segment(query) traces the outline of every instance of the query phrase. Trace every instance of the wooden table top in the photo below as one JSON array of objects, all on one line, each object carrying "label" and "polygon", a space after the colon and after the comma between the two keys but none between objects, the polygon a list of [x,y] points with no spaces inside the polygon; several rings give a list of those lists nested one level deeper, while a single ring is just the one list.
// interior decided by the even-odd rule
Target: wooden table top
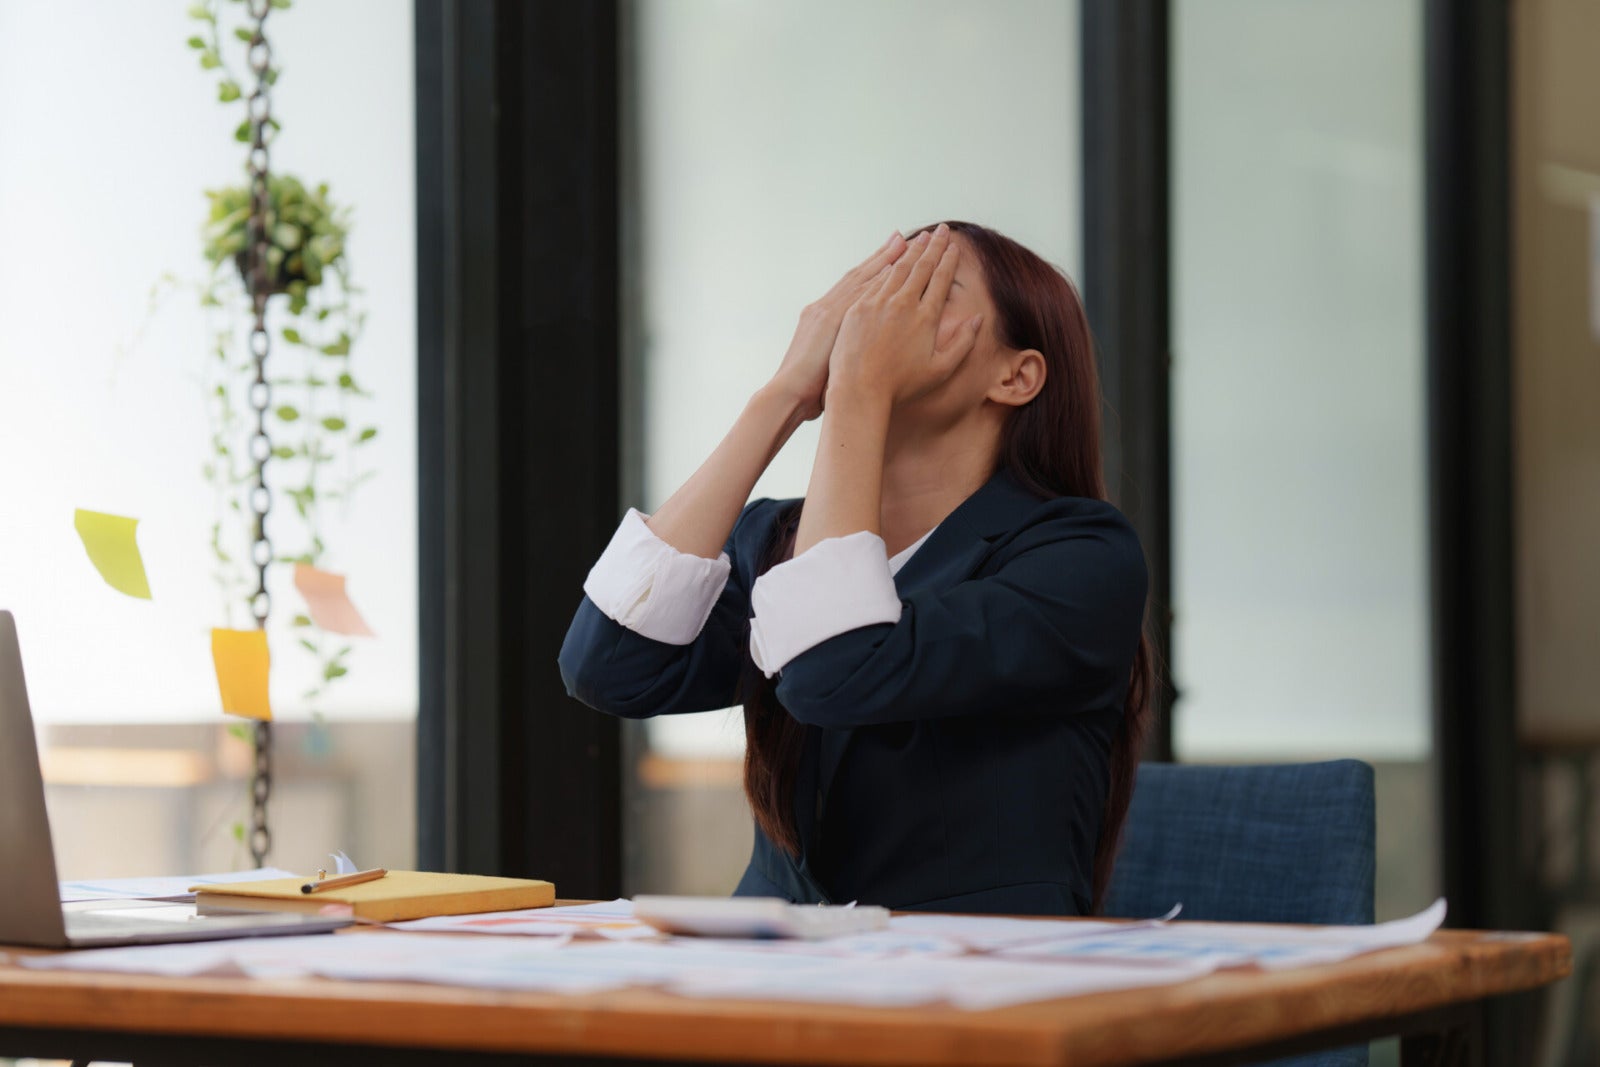
[{"label": "wooden table top", "polygon": [[[1093,1067],[1145,1063],[1253,1046],[1334,1027],[1391,1018],[1553,983],[1572,971],[1569,939],[1552,934],[1440,931],[1421,944],[1372,953],[1335,964],[1281,972],[1228,971],[1176,985],[1092,995],[975,1012],[933,1007],[884,1009],[829,1005],[691,999],[643,989],[576,996],[477,990],[454,987],[303,979],[185,978],[27,970],[10,961],[0,962],[0,1027],[82,1029],[175,1035],[357,1043],[400,1047],[719,1061],[883,1065],[992,1065]],[[404,936],[376,930],[353,936]]]}]

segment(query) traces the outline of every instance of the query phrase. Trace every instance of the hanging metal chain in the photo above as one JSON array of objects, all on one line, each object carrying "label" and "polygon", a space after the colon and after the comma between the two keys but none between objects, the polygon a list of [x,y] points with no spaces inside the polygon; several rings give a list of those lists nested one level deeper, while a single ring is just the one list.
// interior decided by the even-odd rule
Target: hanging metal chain
[{"label": "hanging metal chain", "polygon": [[[247,102],[251,136],[248,164],[251,197],[247,231],[247,288],[254,311],[249,343],[255,374],[248,399],[256,417],[256,429],[249,442],[249,454],[255,465],[255,477],[249,500],[254,522],[251,559],[257,570],[257,588],[250,605],[258,628],[265,630],[272,603],[267,588],[267,571],[272,559],[272,546],[265,530],[272,500],[266,477],[266,465],[273,452],[265,423],[272,395],[265,371],[271,343],[266,324],[267,304],[272,288],[267,219],[270,203],[268,181],[270,157],[268,147],[271,115],[268,79],[272,52],[264,34],[264,23],[271,9],[271,0],[249,0],[249,14],[255,25],[246,55],[257,80]],[[256,866],[264,866],[272,844],[267,809],[272,784],[271,763],[272,734],[270,721],[259,721],[254,725],[255,763],[251,788],[252,812],[249,845]]]}]

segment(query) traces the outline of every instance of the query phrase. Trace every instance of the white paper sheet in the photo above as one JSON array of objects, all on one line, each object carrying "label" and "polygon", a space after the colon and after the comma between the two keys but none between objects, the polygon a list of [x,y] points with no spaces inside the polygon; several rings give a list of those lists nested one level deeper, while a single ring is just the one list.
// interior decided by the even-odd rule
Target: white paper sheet
[{"label": "white paper sheet", "polygon": [[255,870],[197,875],[67,881],[60,883],[61,902],[115,899],[131,899],[191,901],[195,898],[189,887],[203,883],[224,883],[296,877],[296,873],[273,867],[263,867]]},{"label": "white paper sheet", "polygon": [[1097,960],[1125,963],[1191,961],[1215,968],[1248,965],[1279,969],[1334,962],[1374,950],[1421,942],[1439,928],[1445,916],[1446,905],[1443,898],[1414,916],[1370,926],[1337,926],[1299,927],[1274,925],[1183,922],[1136,926],[1088,938],[1080,937],[1007,948],[1005,954],[1013,958],[1067,960],[1077,962]]},{"label": "white paper sheet", "polygon": [[935,937],[959,943],[977,951],[994,951],[1014,946],[1096,933],[1117,928],[1121,924],[1082,920],[1041,920],[931,914],[927,915],[897,915],[890,919],[890,932]]},{"label": "white paper sheet", "polygon": [[1100,964],[1035,963],[969,956],[955,959],[902,958],[877,961],[834,960],[813,969],[755,975],[699,974],[669,982],[666,989],[683,996],[854,1004],[872,1006],[901,1006],[946,1003],[963,1010],[983,1010],[1021,1003],[1122,989],[1170,984],[1206,974],[1211,968],[1200,964],[1181,963],[1159,966]]},{"label": "white paper sheet", "polygon": [[615,940],[649,939],[660,936],[655,929],[632,918],[632,904],[627,899],[600,903],[433,917],[388,923],[389,928],[416,932],[502,934],[537,936],[558,936]]}]

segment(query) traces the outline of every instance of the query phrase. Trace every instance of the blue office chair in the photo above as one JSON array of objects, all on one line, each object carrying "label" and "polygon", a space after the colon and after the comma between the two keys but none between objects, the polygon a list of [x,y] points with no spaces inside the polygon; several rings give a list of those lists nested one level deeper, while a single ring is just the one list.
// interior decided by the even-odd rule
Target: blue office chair
[{"label": "blue office chair", "polygon": [[[1370,765],[1353,759],[1321,763],[1253,766],[1208,766],[1147,763],[1140,767],[1105,908],[1107,916],[1135,918],[1157,917],[1181,901],[1183,919],[1332,924],[1368,924],[1374,919],[1375,831],[1374,773]],[[1366,1045],[1277,1061],[1279,1067],[1365,1067],[1369,1056]]]}]

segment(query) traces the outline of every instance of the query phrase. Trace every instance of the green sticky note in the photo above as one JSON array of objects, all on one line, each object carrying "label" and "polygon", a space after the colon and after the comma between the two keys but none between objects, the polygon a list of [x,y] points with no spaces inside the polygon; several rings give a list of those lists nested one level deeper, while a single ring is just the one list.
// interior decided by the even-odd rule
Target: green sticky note
[{"label": "green sticky note", "polygon": [[152,599],[147,578],[135,536],[138,519],[77,509],[74,524],[92,563],[108,584],[119,591],[136,598]]}]

